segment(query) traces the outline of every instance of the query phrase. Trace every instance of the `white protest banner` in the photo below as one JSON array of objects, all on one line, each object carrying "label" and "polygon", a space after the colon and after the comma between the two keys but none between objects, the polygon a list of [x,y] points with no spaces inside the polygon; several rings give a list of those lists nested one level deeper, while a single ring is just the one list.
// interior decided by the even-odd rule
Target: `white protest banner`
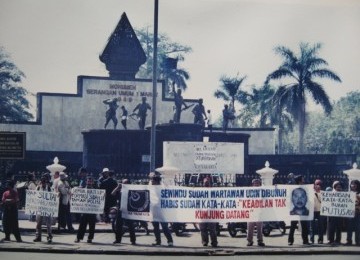
[{"label": "white protest banner", "polygon": [[137,220],[167,222],[241,222],[264,221],[305,220],[313,220],[314,198],[313,185],[305,185],[249,187],[224,187],[204,188],[182,187],[177,186],[137,185],[123,185],[122,189],[121,206],[122,214],[123,218]]},{"label": "white protest banner", "polygon": [[56,217],[58,216],[59,202],[59,198],[57,193],[53,192],[33,190],[26,190],[25,214],[32,215],[36,215]]},{"label": "white protest banner", "polygon": [[215,173],[244,174],[244,143],[204,142],[163,142],[163,148],[164,166],[170,166],[178,168],[180,172],[189,173]]},{"label": "white protest banner", "polygon": [[77,187],[72,189],[72,193],[70,201],[70,212],[75,213],[101,214],[103,213],[105,202],[105,190],[95,189],[79,188]]},{"label": "white protest banner", "polygon": [[321,195],[321,209],[320,214],[325,216],[344,217],[348,217],[350,218],[355,216],[355,202],[356,196],[355,192],[341,192],[331,191],[327,192],[322,190]]}]

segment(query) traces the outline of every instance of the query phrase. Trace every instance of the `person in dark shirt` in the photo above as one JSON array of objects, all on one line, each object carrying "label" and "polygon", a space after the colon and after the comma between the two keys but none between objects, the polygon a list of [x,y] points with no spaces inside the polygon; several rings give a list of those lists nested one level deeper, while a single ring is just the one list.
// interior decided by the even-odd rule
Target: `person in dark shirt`
[{"label": "person in dark shirt", "polygon": [[19,201],[19,197],[17,192],[14,188],[15,184],[15,182],[11,180],[6,181],[6,186],[7,190],[3,193],[2,199],[3,213],[3,228],[5,235],[4,241],[10,241],[10,234],[12,233],[15,237],[17,241],[18,242],[22,242],[22,241],[19,229],[18,216],[18,210],[17,205]]},{"label": "person in dark shirt", "polygon": [[100,189],[104,189],[105,191],[105,198],[104,215],[104,219],[106,223],[110,223],[109,214],[110,208],[116,206],[117,200],[117,198],[111,194],[114,189],[118,186],[117,182],[113,179],[114,173],[113,171],[109,171],[108,173],[108,177],[100,184]]}]

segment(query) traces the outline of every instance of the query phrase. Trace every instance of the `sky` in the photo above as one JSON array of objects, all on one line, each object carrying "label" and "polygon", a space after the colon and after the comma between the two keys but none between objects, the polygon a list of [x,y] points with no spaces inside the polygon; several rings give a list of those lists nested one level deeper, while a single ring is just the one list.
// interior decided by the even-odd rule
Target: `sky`
[{"label": "sky", "polygon": [[[185,98],[193,99],[203,97],[205,108],[212,109],[214,118],[220,115],[224,102],[215,98],[213,93],[219,88],[221,76],[247,76],[243,86],[245,91],[253,85],[261,86],[268,74],[278,68],[282,60],[274,52],[274,46],[283,45],[298,53],[299,42],[318,43],[324,44],[318,55],[329,63],[329,68],[340,76],[342,82],[338,83],[327,80],[320,80],[332,101],[337,100],[348,92],[360,89],[360,0],[159,0],[159,32],[167,34],[173,41],[189,46],[193,49],[178,66],[189,71],[191,77],[188,83],[188,88],[183,94]],[[40,92],[77,93],[77,75],[100,76],[108,76],[105,66],[98,58],[105,46],[109,37],[118,23],[123,12],[126,12],[128,19],[134,28],[152,26],[154,21],[154,0],[0,0],[0,45],[10,54],[13,61],[27,75],[22,85],[33,94]],[[30,99],[35,107],[35,99]]]}]

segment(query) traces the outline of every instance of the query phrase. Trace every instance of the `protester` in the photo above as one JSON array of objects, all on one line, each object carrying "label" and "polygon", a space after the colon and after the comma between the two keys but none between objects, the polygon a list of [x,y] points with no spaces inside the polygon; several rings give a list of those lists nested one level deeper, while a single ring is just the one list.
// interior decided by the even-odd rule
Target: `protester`
[{"label": "protester", "polygon": [[[217,223],[213,222],[200,222],[199,225],[201,235],[202,243],[203,246],[208,246],[209,240],[209,236],[210,234],[211,245],[212,247],[216,247],[218,246],[217,235],[217,231],[216,229]],[[203,180],[203,186],[206,187],[210,187],[212,186],[211,181],[212,180],[208,177],[205,177]]]},{"label": "protester", "polygon": [[355,237],[355,245],[360,246],[360,184],[359,180],[352,180],[350,183],[350,191],[355,193],[356,194],[355,205],[355,216],[352,218],[348,218],[347,229],[347,240],[346,245],[352,245],[353,240],[352,239],[352,235],[354,231]]},{"label": "protester", "polygon": [[66,226],[70,232],[74,231],[74,229],[72,223],[72,219],[70,211],[70,203],[71,187],[67,179],[68,176],[63,172],[60,172],[59,176],[60,180],[58,183],[58,190],[60,198],[59,205],[58,224],[58,228],[59,232],[62,229],[66,230]]},{"label": "protester", "polygon": [[7,189],[3,194],[2,198],[3,216],[3,221],[2,219],[3,226],[3,230],[5,234],[4,242],[5,241],[10,241],[10,235],[13,234],[18,242],[22,242],[22,241],[19,229],[18,216],[18,210],[17,205],[19,201],[19,197],[17,192],[14,188],[16,183],[12,180],[8,180],[6,183],[6,189]]},{"label": "protester", "polygon": [[[79,243],[84,238],[86,231],[87,225],[89,225],[89,231],[88,236],[87,243],[91,243],[94,238],[95,229],[96,225],[96,214],[82,213],[81,217],[80,218],[79,228],[77,232],[77,236],[74,242]],[[92,176],[88,176],[86,182],[86,189],[94,189],[96,188],[94,182],[94,180]]]},{"label": "protester", "polygon": [[110,223],[109,214],[110,208],[116,206],[117,200],[116,196],[111,195],[112,191],[116,188],[118,184],[117,184],[116,180],[113,179],[114,173],[114,172],[109,170],[104,176],[105,179],[102,181],[99,188],[105,190],[105,198],[104,215],[104,219],[105,223]]},{"label": "protester", "polygon": [[[169,230],[168,223],[164,222],[152,222],[154,229],[154,233],[156,241],[151,245],[156,246],[160,246],[161,244],[161,238],[160,225],[161,225],[163,232],[166,238],[167,238],[168,246],[171,247],[173,246],[173,240],[170,229]],[[161,175],[159,172],[155,171],[156,172],[151,172],[149,175],[150,180],[149,184],[152,185],[160,185],[161,183]]]},{"label": "protester", "polygon": [[134,226],[134,222],[133,220],[125,219],[122,218],[120,209],[121,207],[121,192],[122,184],[129,184],[129,179],[125,179],[112,191],[111,195],[117,198],[118,198],[118,209],[116,218],[115,233],[115,241],[112,243],[115,244],[121,243],[122,237],[124,232],[123,231],[123,227],[125,224],[128,228],[130,239],[131,244],[134,245],[136,244],[136,238]]},{"label": "protester", "polygon": [[323,244],[323,238],[325,227],[326,217],[325,217],[320,214],[321,206],[321,189],[322,181],[318,179],[316,179],[314,183],[314,190],[315,194],[314,199],[314,217],[311,223],[310,239],[311,243],[314,243],[315,237],[315,232],[317,229],[318,239],[318,244]]},{"label": "protester", "polygon": [[52,189],[56,192],[58,192],[58,184],[60,180],[59,175],[60,177],[60,173],[61,172],[57,171],[54,173],[52,185]]},{"label": "protester", "polygon": [[87,175],[88,173],[86,168],[84,167],[80,167],[78,171],[79,185],[80,188],[84,188],[86,185],[86,181]]},{"label": "protester", "polygon": [[[248,240],[247,246],[252,246],[253,244],[253,235],[255,227],[256,225],[257,239],[258,246],[265,246],[265,244],[263,241],[263,222],[257,221],[259,222],[248,222],[247,225],[247,242]],[[261,185],[261,180],[259,179],[253,179],[252,182],[252,186],[255,187],[260,187]]]},{"label": "protester", "polygon": [[[341,230],[343,219],[342,217],[329,216],[328,219],[328,240],[329,238],[328,244],[333,245],[340,245],[341,243]],[[340,182],[341,181],[334,181],[332,187],[333,187],[333,191],[337,192],[341,192],[342,190],[342,186]]]},{"label": "protester", "polygon": [[[295,229],[297,228],[298,222],[300,222],[301,228],[301,234],[304,246],[305,245],[309,245],[309,238],[308,240],[309,231],[308,224],[309,226],[309,221],[304,221],[300,220],[302,221],[291,221],[291,222],[288,239],[288,244],[289,246],[293,245],[294,241],[294,237]],[[297,175],[294,179],[296,185],[300,185],[304,184],[304,179],[302,175]]]},{"label": "protester", "polygon": [[[42,225],[43,221],[45,222],[47,230],[47,241],[48,243],[52,243],[52,237],[53,239],[52,232],[52,217],[50,216],[42,216],[41,214],[37,214],[36,217],[36,236],[34,240],[32,241],[37,242],[41,242],[42,238]],[[46,177],[45,175],[41,177],[41,179],[40,183],[36,188],[36,190],[40,191],[44,191],[51,192],[52,190],[48,181],[47,175]]]}]

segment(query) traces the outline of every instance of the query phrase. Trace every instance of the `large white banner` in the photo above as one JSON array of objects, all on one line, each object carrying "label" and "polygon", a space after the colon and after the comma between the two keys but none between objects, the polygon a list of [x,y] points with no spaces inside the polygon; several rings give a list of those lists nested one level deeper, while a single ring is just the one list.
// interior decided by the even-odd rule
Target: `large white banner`
[{"label": "large white banner", "polygon": [[25,214],[32,215],[36,215],[56,217],[58,216],[59,202],[59,198],[57,193],[53,192],[42,191],[34,190],[26,190]]},{"label": "large white banner", "polygon": [[79,213],[98,214],[102,214],[104,209],[105,201],[105,190],[95,189],[79,188],[77,187],[72,189],[72,194],[70,202],[70,211],[73,213]]},{"label": "large white banner", "polygon": [[333,191],[335,192],[329,191],[330,192],[322,191],[321,196],[322,201],[320,214],[325,216],[346,217],[350,218],[355,216],[355,208],[356,192],[339,192]]},{"label": "large white banner", "polygon": [[178,168],[182,173],[221,173],[244,174],[244,144],[242,143],[204,142],[163,142],[163,152],[164,166],[170,166]]},{"label": "large white banner", "polygon": [[200,188],[173,186],[129,185],[122,185],[121,209],[123,218],[137,220],[167,222],[240,222],[263,221],[309,220],[313,219],[314,204],[314,196],[313,185],[305,185],[249,187],[232,187]]}]

